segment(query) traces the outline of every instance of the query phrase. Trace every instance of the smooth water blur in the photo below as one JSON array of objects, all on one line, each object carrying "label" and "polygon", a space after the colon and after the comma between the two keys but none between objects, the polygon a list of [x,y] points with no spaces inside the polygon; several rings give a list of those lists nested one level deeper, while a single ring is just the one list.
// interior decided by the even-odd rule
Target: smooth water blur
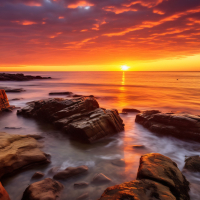
[{"label": "smooth water blur", "polygon": [[[3,184],[8,192],[12,200],[20,200],[25,189],[28,185],[35,181],[30,179],[36,171],[41,171],[45,173],[45,177],[53,177],[47,172],[53,167],[57,166],[63,169],[70,166],[88,165],[89,169],[89,173],[83,175],[71,178],[65,181],[61,181],[65,187],[61,200],[69,199],[73,200],[85,192],[89,192],[90,199],[94,200],[99,198],[105,189],[109,186],[122,183],[122,182],[135,180],[139,163],[139,159],[142,154],[153,152],[161,153],[169,157],[177,163],[181,171],[184,165],[185,156],[200,155],[200,144],[189,141],[188,142],[169,137],[161,137],[154,134],[134,122],[135,118],[135,114],[121,115],[125,124],[125,131],[95,144],[88,145],[69,140],[63,133],[55,129],[50,125],[30,119],[23,118],[16,115],[16,110],[12,113],[2,113],[0,116],[0,131],[7,132],[13,134],[39,134],[45,137],[41,142],[43,146],[43,151],[52,155],[51,164],[30,169],[3,180]],[[24,107],[28,101],[49,98],[48,92],[69,91],[75,94],[92,95],[97,97],[101,107],[108,108],[117,108],[120,112],[124,108],[135,108],[143,110],[148,109],[158,109],[162,111],[185,112],[196,114],[200,114],[200,72],[26,72],[25,74],[49,76],[54,78],[49,80],[39,80],[24,82],[0,82],[1,87],[23,88],[27,91],[20,93],[8,93],[10,104],[19,107]],[[88,188],[82,189],[74,189],[73,184],[78,181],[85,181],[90,182],[96,173],[103,173],[113,180],[108,184],[97,186],[90,184]],[[184,172],[187,178],[191,183],[191,200],[200,199],[200,174]],[[111,161],[120,158],[125,160],[127,167],[119,167],[112,164]],[[135,149],[131,146],[136,144],[145,145],[146,149]],[[5,129],[5,127],[22,127],[22,129]],[[12,101],[13,98],[23,98],[22,100],[16,101]]]}]

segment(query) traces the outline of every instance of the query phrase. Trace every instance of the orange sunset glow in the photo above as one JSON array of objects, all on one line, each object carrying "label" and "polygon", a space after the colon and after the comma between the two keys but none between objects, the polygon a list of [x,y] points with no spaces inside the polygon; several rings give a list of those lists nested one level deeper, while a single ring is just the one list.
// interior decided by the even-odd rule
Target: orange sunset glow
[{"label": "orange sunset glow", "polygon": [[125,65],[129,66],[129,71],[199,71],[200,55],[199,49],[200,43],[200,1],[196,0],[189,1],[185,0],[122,0],[118,1],[104,0],[20,0],[0,0],[0,36],[1,40],[0,51],[0,70],[3,71],[121,71],[121,66]]}]

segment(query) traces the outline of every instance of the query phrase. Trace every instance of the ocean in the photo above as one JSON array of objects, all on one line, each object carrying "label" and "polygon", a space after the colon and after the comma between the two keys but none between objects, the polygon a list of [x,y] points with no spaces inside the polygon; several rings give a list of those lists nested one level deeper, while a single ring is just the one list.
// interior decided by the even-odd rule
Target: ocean
[{"label": "ocean", "polygon": [[[153,152],[160,153],[169,157],[178,164],[179,169],[182,171],[191,184],[191,189],[190,194],[192,200],[200,199],[200,173],[189,173],[183,170],[184,161],[187,156],[200,155],[200,144],[193,141],[185,141],[170,137],[163,137],[155,135],[140,125],[135,123],[135,113],[126,115],[120,114],[125,123],[125,131],[95,144],[88,145],[69,140],[61,131],[57,130],[51,125],[36,121],[32,119],[23,118],[16,115],[16,109],[11,113],[1,113],[0,118],[0,131],[15,134],[39,134],[45,137],[43,141],[43,152],[51,154],[51,164],[26,170],[2,181],[12,200],[20,200],[24,191],[28,185],[32,183],[31,177],[37,171],[41,171],[45,173],[45,177],[52,177],[47,172],[53,167],[60,167],[63,169],[70,166],[88,165],[89,169],[89,173],[84,176],[71,178],[61,182],[65,187],[60,200],[68,199],[73,200],[85,192],[89,192],[91,200],[98,199],[107,187],[129,181],[134,180],[136,177],[140,156],[144,154]],[[121,113],[123,108],[135,108],[140,110],[155,109],[165,112],[186,113],[200,115],[200,72],[139,72],[128,71],[124,72],[21,72],[27,75],[38,75],[52,77],[52,79],[44,80],[37,80],[25,82],[0,82],[0,87],[24,88],[26,91],[19,93],[7,93],[11,105],[18,107],[24,107],[30,101],[59,96],[49,96],[49,92],[60,92],[68,91],[80,95],[94,95],[97,99],[101,107],[108,109],[115,108]],[[102,173],[111,178],[112,182],[101,186],[95,186],[91,184],[85,189],[74,189],[73,184],[78,181],[82,181],[91,182],[92,178],[96,173]],[[124,159],[126,163],[126,167],[122,168],[111,164],[112,160],[119,158]],[[144,145],[146,149],[133,149],[131,145]],[[5,129],[5,127],[22,127],[22,129]],[[15,98],[23,98],[15,102],[11,100]]]}]

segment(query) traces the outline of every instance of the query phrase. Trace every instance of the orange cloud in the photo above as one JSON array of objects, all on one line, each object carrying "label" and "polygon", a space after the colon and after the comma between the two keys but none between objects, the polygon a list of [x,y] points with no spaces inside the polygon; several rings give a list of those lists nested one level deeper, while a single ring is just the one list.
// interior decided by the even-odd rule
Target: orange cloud
[{"label": "orange cloud", "polygon": [[73,8],[84,7],[93,6],[95,5],[86,1],[78,1],[78,2],[73,4],[73,3],[68,5],[67,7],[70,8],[75,9]]},{"label": "orange cloud", "polygon": [[13,23],[17,23],[21,25],[33,25],[38,23],[31,21],[25,20],[23,21],[12,21]]},{"label": "orange cloud", "polygon": [[24,4],[28,6],[32,6],[41,7],[43,5],[40,3],[31,1],[29,2],[24,2]]},{"label": "orange cloud", "polygon": [[124,7],[120,8],[117,8],[113,6],[106,6],[108,7],[104,7],[103,10],[113,12],[116,14],[118,14],[130,11],[137,11],[137,9]]}]

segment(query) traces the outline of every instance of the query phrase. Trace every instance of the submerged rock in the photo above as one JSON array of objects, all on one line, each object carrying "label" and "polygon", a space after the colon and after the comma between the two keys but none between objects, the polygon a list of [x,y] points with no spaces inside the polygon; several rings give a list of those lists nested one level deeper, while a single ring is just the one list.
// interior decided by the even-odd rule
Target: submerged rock
[{"label": "submerged rock", "polygon": [[57,98],[37,101],[29,103],[28,106],[20,110],[18,110],[17,114],[29,117],[33,117],[37,119],[41,119],[54,124],[58,128],[63,130],[72,138],[84,142],[91,143],[96,141],[109,135],[117,133],[124,130],[124,125],[122,120],[119,115],[117,110],[108,110],[101,108],[99,108],[99,104],[93,96],[88,97],[84,97],[72,99],[67,99]]},{"label": "submerged rock", "polygon": [[64,187],[61,183],[50,178],[47,178],[43,180],[38,182],[32,183],[25,191],[21,200],[57,200],[60,195],[60,194]]},{"label": "submerged rock", "polygon": [[104,175],[105,174],[100,173],[98,174],[96,174],[93,178],[92,183],[95,184],[104,184],[112,181],[111,180],[111,179]]},{"label": "submerged rock", "polygon": [[125,108],[121,111],[124,113],[132,112],[135,113],[140,113],[141,111],[137,109],[131,108]]},{"label": "submerged rock", "polygon": [[70,92],[53,92],[49,93],[49,95],[72,95],[74,93]]},{"label": "submerged rock", "polygon": [[0,200],[10,200],[10,198],[7,192],[3,186],[2,185],[0,181]]},{"label": "submerged rock", "polygon": [[89,192],[85,193],[78,197],[77,200],[84,200],[88,198],[89,197],[89,193],[87,193]]},{"label": "submerged rock", "polygon": [[89,183],[87,182],[81,181],[83,182],[80,182],[74,183],[74,188],[85,188],[89,186]]},{"label": "submerged rock", "polygon": [[200,172],[200,156],[196,155],[198,156],[194,156],[190,157],[185,160],[185,164],[184,168],[192,172]]},{"label": "submerged rock", "polygon": [[64,170],[57,173],[52,177],[55,179],[66,179],[73,176],[84,173],[88,171],[88,167],[83,165],[84,166],[74,167],[69,167]]},{"label": "submerged rock", "polygon": [[40,172],[36,172],[32,177],[32,179],[38,179],[43,177],[44,175],[44,173]]},{"label": "submerged rock", "polygon": [[141,113],[136,115],[136,117],[135,121],[150,130],[150,131],[158,133],[163,135],[172,136],[182,139],[187,139],[191,140],[200,141],[200,116],[198,116],[187,114],[183,114],[163,113],[159,112],[161,111],[155,110],[151,110],[149,111],[145,111]]},{"label": "submerged rock", "polygon": [[39,148],[39,144],[35,139],[30,136],[26,135],[16,135],[4,133],[0,133],[0,177],[14,172],[17,170],[23,169],[23,168],[39,164],[49,163],[48,155],[42,152]]},{"label": "submerged rock", "polygon": [[26,81],[38,79],[51,79],[51,77],[45,77],[37,76],[25,75],[21,73],[14,74],[6,73],[0,73],[0,81]]},{"label": "submerged rock", "polygon": [[121,167],[125,167],[126,165],[125,160],[123,159],[114,159],[116,160],[112,160],[111,163],[116,166]]},{"label": "submerged rock", "polygon": [[99,200],[120,200],[124,199],[151,200],[151,199],[158,200],[190,200],[189,193],[189,182],[185,178],[177,167],[176,163],[175,163],[169,158],[160,154],[156,153],[147,154],[142,156],[140,160],[140,164],[137,176],[137,180],[125,183],[107,188]]}]

